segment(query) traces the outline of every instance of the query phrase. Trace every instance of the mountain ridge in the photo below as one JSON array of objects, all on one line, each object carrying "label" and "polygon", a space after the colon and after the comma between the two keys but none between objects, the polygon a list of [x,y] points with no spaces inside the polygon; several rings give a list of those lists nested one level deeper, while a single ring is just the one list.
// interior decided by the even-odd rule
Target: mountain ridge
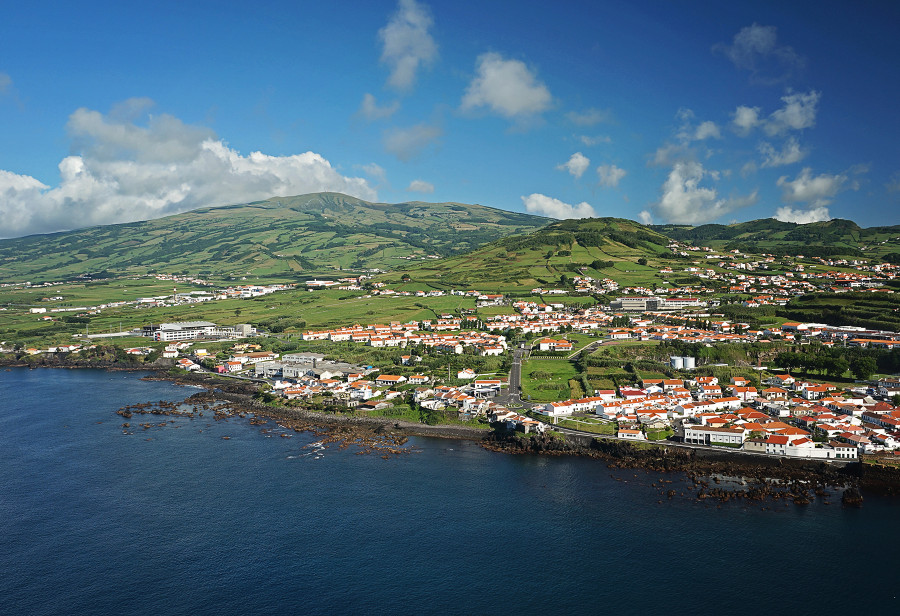
[{"label": "mountain ridge", "polygon": [[549,219],[477,205],[412,201],[395,204],[370,202],[338,193],[313,193],[291,197],[280,197],[247,203],[204,208],[156,219],[0,240],[0,259],[6,279],[43,281],[70,278],[91,273],[113,272],[122,274],[155,268],[167,272],[184,272],[202,276],[242,276],[246,275],[294,277],[347,269],[387,268],[396,258],[417,255],[445,256],[460,253],[507,235],[532,231],[548,223]]}]

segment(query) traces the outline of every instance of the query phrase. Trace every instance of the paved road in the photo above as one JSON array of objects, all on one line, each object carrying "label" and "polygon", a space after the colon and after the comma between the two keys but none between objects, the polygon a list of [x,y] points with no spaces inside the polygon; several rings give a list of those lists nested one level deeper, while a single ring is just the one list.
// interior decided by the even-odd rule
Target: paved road
[{"label": "paved road", "polygon": [[521,397],[521,369],[523,359],[528,349],[515,348],[513,352],[512,364],[509,375],[509,385],[506,393],[496,396],[495,401],[508,407],[519,406],[530,406],[522,402]]}]

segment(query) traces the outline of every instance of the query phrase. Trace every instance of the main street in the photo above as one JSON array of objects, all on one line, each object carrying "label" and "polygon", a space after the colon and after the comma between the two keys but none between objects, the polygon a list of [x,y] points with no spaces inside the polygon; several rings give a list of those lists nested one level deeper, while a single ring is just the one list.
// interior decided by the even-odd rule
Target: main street
[{"label": "main street", "polygon": [[516,348],[513,352],[512,363],[509,375],[509,383],[507,392],[497,397],[497,401],[509,407],[518,406],[523,406],[521,398],[521,370],[523,358],[528,350],[521,348]]}]

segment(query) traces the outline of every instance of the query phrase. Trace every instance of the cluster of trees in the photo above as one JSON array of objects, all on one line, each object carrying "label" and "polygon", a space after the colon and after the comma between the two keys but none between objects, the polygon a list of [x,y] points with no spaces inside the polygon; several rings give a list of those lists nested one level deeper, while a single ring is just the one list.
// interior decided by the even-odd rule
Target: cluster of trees
[{"label": "cluster of trees", "polygon": [[839,377],[849,370],[854,377],[861,380],[868,380],[878,367],[878,361],[871,355],[854,353],[848,356],[843,349],[824,349],[818,348],[814,351],[801,353],[785,352],[779,353],[775,359],[778,364],[788,370],[802,370],[808,373],[816,372],[833,377]]},{"label": "cluster of trees", "polygon": [[896,300],[891,297],[869,294],[865,297],[859,297],[859,293],[851,299],[844,294],[820,293],[818,294],[809,294],[791,300],[785,307],[777,309],[776,315],[790,320],[820,322],[838,326],[848,325],[876,329],[895,330],[900,329],[900,313],[894,311]]},{"label": "cluster of trees", "polygon": [[615,263],[614,261],[597,259],[590,263],[590,267],[596,270],[600,270],[614,267]]},{"label": "cluster of trees", "polygon": [[307,321],[288,316],[283,316],[266,319],[263,319],[256,322],[257,327],[264,329],[272,333],[281,333],[288,329],[302,330],[306,325]]}]

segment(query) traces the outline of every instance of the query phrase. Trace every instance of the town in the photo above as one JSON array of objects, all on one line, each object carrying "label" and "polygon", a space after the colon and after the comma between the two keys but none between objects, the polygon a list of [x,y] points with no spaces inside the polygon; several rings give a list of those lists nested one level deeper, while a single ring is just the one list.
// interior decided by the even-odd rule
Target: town
[{"label": "town", "polygon": [[[563,281],[559,288],[535,288],[526,294],[455,288],[410,289],[405,279],[396,284],[377,272],[333,279],[314,278],[301,283],[252,284],[220,287],[198,278],[157,274],[152,279],[173,284],[172,293],[85,306],[65,305],[63,292],[45,298],[27,311],[42,321],[55,321],[61,312],[85,319],[108,311],[168,309],[263,298],[280,294],[347,292],[365,302],[459,299],[468,303],[424,319],[310,328],[285,333],[261,320],[223,326],[207,320],[157,322],[111,332],[81,332],[69,343],[19,349],[26,356],[88,353],[110,338],[147,339],[148,343],[124,347],[127,357],[172,360],[178,369],[252,380],[263,388],[268,402],[337,412],[497,427],[525,433],[585,434],[649,444],[663,442],[686,447],[708,447],[741,454],[845,461],[900,451],[900,378],[878,369],[876,358],[900,348],[900,332],[871,328],[756,317],[770,307],[784,307],[790,299],[818,293],[890,296],[899,268],[892,263],[744,254],[735,249],[723,255],[707,248],[673,242],[667,247],[673,255],[701,258],[710,265],[683,268],[698,284],[622,286],[610,278],[596,279],[584,273]],[[657,271],[662,280],[676,272],[667,266]],[[716,353],[729,355],[734,361],[716,361]],[[583,303],[579,297],[608,299]],[[177,284],[195,289],[178,293]],[[14,351],[6,341],[0,352]]]}]

